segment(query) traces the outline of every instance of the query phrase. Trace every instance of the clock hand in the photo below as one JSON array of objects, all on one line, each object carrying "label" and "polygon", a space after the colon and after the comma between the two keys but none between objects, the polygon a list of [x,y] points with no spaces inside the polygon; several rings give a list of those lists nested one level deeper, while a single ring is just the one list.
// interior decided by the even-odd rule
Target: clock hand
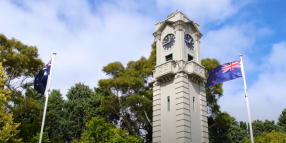
[{"label": "clock hand", "polygon": [[189,41],[185,39],[185,43],[186,42],[190,44],[191,40],[191,38]]},{"label": "clock hand", "polygon": [[169,37],[169,41],[164,44],[163,46],[164,46],[170,42],[170,39]]}]

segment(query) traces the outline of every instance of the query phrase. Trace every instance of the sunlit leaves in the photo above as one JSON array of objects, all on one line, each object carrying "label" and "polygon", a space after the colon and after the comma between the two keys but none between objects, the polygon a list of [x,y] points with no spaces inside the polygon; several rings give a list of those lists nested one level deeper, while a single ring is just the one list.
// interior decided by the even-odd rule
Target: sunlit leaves
[{"label": "sunlit leaves", "polygon": [[[281,132],[271,131],[273,132],[267,133],[262,133],[262,135],[255,138],[254,141],[256,143],[285,143],[286,141],[286,134],[285,134]],[[252,140],[248,139],[244,142],[247,143],[251,143],[251,141]]]},{"label": "sunlit leaves", "polygon": [[[16,90],[19,88],[26,88],[32,83],[31,81],[27,81],[27,77],[28,78],[34,77],[37,73],[44,65],[42,61],[38,56],[38,51],[37,47],[33,46],[28,46],[13,38],[12,39],[8,39],[2,34],[0,34],[0,60],[3,64],[4,69],[5,73],[8,77],[5,81],[5,86],[9,88],[11,90]],[[15,80],[13,79],[17,79],[17,81]]]},{"label": "sunlit leaves", "polygon": [[0,61],[0,142],[12,142],[16,143],[21,142],[21,139],[18,139],[18,136],[19,130],[17,130],[17,127],[21,124],[17,123],[14,123],[13,118],[13,112],[12,114],[9,110],[5,109],[6,104],[7,105],[9,97],[10,99],[9,91],[8,91],[3,88],[4,80],[5,75],[3,71],[2,63]]},{"label": "sunlit leaves", "polygon": [[98,117],[93,117],[86,125],[86,129],[84,133],[82,135],[81,140],[80,142],[84,143],[88,142],[93,143],[93,142],[114,143],[138,143],[142,142],[142,139],[139,137],[131,136],[127,136],[127,132],[119,128],[116,128],[113,124],[105,122],[106,121],[102,118]]},{"label": "sunlit leaves", "polygon": [[123,67],[121,63],[117,62],[111,63],[104,67],[103,66],[103,70],[108,76],[109,74],[111,78],[99,80],[98,84],[101,88],[106,89],[110,91],[109,96],[105,96],[101,101],[102,105],[102,108],[109,112],[111,112],[118,117],[116,118],[108,118],[114,123],[118,123],[121,127],[127,129],[130,135],[142,136],[146,142],[151,142],[152,140],[152,84],[149,84],[151,80],[152,76],[152,71],[154,70],[156,62],[156,45],[157,44],[153,43],[150,57],[147,60],[145,57],[141,57],[138,61],[132,61],[128,62],[127,66]]}]

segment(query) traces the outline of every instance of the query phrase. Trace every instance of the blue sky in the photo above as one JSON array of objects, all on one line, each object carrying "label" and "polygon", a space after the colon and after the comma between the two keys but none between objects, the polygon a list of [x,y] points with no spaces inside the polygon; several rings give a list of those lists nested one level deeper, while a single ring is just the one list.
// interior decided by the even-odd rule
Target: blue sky
[{"label": "blue sky", "polygon": [[[60,89],[63,94],[67,93],[68,89],[76,83],[83,82],[91,87],[96,87],[98,79],[109,78],[101,71],[103,66],[115,61],[119,61],[126,65],[128,61],[137,60],[142,56],[149,57],[151,49],[150,45],[155,41],[152,35],[155,29],[155,23],[162,21],[171,13],[177,10],[182,11],[192,20],[198,23],[203,36],[201,40],[201,58],[217,58],[222,64],[239,59],[239,53],[244,55],[245,72],[249,94],[250,107],[252,120],[276,120],[286,105],[286,93],[284,89],[286,85],[286,62],[285,58],[286,50],[286,9],[285,11],[286,1],[280,0],[221,0],[217,1],[209,0],[87,0],[25,0],[0,0],[0,32],[10,38],[15,38],[26,44],[38,46],[40,57],[44,62],[48,62],[53,52],[57,52],[52,79],[51,88]],[[242,78],[224,83],[224,95],[219,101],[222,111],[226,111],[239,120],[248,121]]]}]

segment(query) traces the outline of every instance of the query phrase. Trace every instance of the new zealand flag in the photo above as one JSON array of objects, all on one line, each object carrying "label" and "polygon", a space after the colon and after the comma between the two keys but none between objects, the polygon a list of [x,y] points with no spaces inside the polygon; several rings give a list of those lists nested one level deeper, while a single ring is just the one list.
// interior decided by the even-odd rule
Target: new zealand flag
[{"label": "new zealand flag", "polygon": [[36,90],[43,95],[44,95],[45,92],[48,79],[48,75],[49,77],[52,61],[51,59],[46,66],[40,71],[39,72],[35,78],[34,85],[34,89]]},{"label": "new zealand flag", "polygon": [[218,66],[211,71],[209,72],[209,76],[206,85],[206,87],[227,81],[240,77],[242,77],[241,67],[240,60],[239,60],[232,62],[221,65]]}]

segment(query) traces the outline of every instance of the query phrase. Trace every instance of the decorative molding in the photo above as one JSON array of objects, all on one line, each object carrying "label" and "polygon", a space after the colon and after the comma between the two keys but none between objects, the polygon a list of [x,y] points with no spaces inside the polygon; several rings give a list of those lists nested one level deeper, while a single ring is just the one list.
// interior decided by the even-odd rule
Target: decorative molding
[{"label": "decorative molding", "polygon": [[160,74],[165,72],[169,70],[168,67],[169,69],[169,65],[167,64],[165,64],[161,66],[156,69],[158,71],[156,73]]},{"label": "decorative molding", "polygon": [[190,79],[192,82],[196,83],[201,80],[200,79],[200,78],[196,76],[192,76]]},{"label": "decorative molding", "polygon": [[155,36],[155,41],[161,40],[161,38],[162,32],[160,31],[156,31],[158,32],[153,33],[154,38]]},{"label": "decorative molding", "polygon": [[189,21],[191,21],[188,17],[184,15],[183,18]]},{"label": "decorative molding", "polygon": [[198,32],[196,32],[195,35],[197,38],[196,39],[199,43],[200,41],[201,36],[202,38],[202,34]]},{"label": "decorative molding", "polygon": [[162,76],[160,81],[162,82],[166,82],[171,80],[173,78],[171,76],[167,75],[166,76]]},{"label": "decorative molding", "polygon": [[194,72],[202,76],[204,76],[204,70],[201,66],[197,65],[194,65]]},{"label": "decorative molding", "polygon": [[181,20],[178,21],[173,24],[173,26],[176,32],[177,31],[184,31],[185,30],[185,26],[186,26],[185,22],[184,22]]},{"label": "decorative molding", "polygon": [[187,61],[182,61],[184,60],[177,61],[176,59],[175,64],[177,64],[179,68],[178,71],[180,71],[184,70],[187,64]]},{"label": "decorative molding", "polygon": [[153,87],[158,86],[160,86],[160,82],[159,81],[155,81],[153,84]]},{"label": "decorative molding", "polygon": [[159,80],[163,82],[170,81],[173,77],[174,73],[175,75],[174,70],[174,62],[172,59],[171,61],[167,61],[167,62],[162,64],[155,67],[155,71],[153,71],[153,78],[156,78],[154,79]]},{"label": "decorative molding", "polygon": [[202,81],[200,81],[200,86],[205,87],[206,81],[204,80]]},{"label": "decorative molding", "polygon": [[188,75],[183,72],[180,72],[175,75],[176,78],[183,77],[188,78]]},{"label": "decorative molding", "polygon": [[164,21],[160,22],[159,22],[154,25],[162,24],[163,22]]}]

